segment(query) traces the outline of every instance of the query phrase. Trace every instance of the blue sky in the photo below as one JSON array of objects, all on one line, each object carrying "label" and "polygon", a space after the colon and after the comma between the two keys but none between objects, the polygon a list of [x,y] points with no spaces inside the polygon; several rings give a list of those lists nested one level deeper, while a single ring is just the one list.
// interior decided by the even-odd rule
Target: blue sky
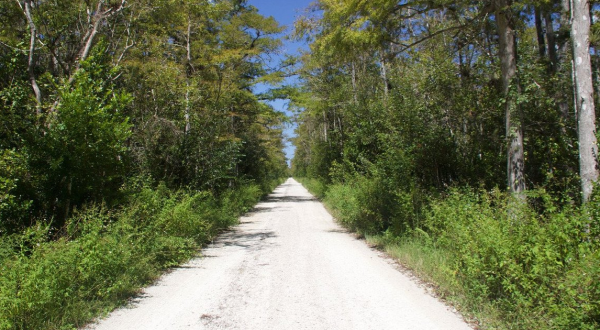
[{"label": "blue sky", "polygon": [[[257,8],[260,14],[267,16],[273,16],[279,23],[287,28],[286,33],[292,32],[293,24],[295,20],[313,0],[297,0],[293,1],[287,0],[248,0],[247,3]],[[296,54],[299,48],[308,48],[305,44],[283,39],[283,52],[290,54]],[[269,102],[277,111],[287,112],[287,100],[278,100],[273,102]],[[286,157],[290,160],[293,156],[295,148],[288,142],[285,149]],[[294,127],[287,127],[284,131],[286,137],[293,137]],[[283,53],[282,56],[273,58],[272,66],[283,57]],[[255,90],[258,92],[264,90],[265,86],[257,86]]]}]

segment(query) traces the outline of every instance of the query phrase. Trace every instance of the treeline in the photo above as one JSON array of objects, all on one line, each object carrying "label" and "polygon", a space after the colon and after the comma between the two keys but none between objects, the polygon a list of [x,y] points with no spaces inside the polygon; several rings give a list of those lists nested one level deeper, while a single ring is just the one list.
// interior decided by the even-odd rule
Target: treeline
[{"label": "treeline", "polygon": [[284,75],[280,69],[269,67],[269,56],[278,53],[281,42],[275,37],[283,30],[273,18],[265,18],[243,0],[174,1],[170,0],[110,0],[72,1],[13,0],[0,2],[0,329],[60,328],[84,323],[97,313],[123,301],[162,269],[185,259],[271,189],[287,172],[282,133],[286,117],[261,101],[270,97],[252,92],[257,83],[278,83]]},{"label": "treeline", "polygon": [[3,1],[0,5],[0,78],[1,129],[0,133],[1,225],[4,233],[20,229],[42,218],[59,228],[72,210],[88,202],[118,203],[123,197],[121,188],[131,177],[147,177],[154,183],[163,182],[171,189],[207,190],[217,194],[250,181],[261,185],[284,174],[285,160],[282,150],[281,126],[286,118],[261,101],[251,91],[256,82],[276,81],[281,73],[264,65],[266,56],[277,51],[281,41],[273,37],[282,30],[274,19],[263,17],[243,1],[29,1]]},{"label": "treeline", "polygon": [[296,23],[296,36],[310,40],[310,51],[302,57],[301,86],[292,103],[297,109],[296,153],[292,163],[293,174],[324,199],[339,220],[382,245],[413,268],[438,283],[440,294],[453,301],[485,327],[516,328],[594,329],[600,327],[600,288],[596,280],[600,274],[599,223],[600,198],[592,191],[598,176],[595,116],[600,80],[600,58],[596,50],[599,43],[596,1],[349,1],[319,0]]}]

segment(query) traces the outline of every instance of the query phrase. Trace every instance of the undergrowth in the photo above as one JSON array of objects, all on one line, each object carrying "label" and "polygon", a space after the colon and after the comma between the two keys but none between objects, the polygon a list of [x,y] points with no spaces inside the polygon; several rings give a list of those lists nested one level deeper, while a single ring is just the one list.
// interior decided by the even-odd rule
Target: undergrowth
[{"label": "undergrowth", "polygon": [[295,178],[295,181],[296,180],[309,190],[314,196],[320,199],[324,198],[327,189],[327,185],[326,185],[319,180],[318,179],[302,177],[303,178]]},{"label": "undergrowth", "polygon": [[[340,223],[365,236],[370,243],[378,246],[435,287],[438,294],[450,302],[485,329],[600,329],[600,197],[596,197],[584,207],[577,206],[567,200],[558,200],[542,190],[534,190],[527,193],[527,203],[500,191],[451,190],[444,196],[426,196],[419,192],[388,189],[375,178],[360,177],[344,184],[338,183],[324,187],[323,201]],[[308,188],[321,187],[313,182]]]},{"label": "undergrowth", "polygon": [[[126,206],[119,210],[110,210],[101,205],[91,205],[76,212],[59,233],[40,223],[22,233],[0,238],[0,329],[69,329],[82,326],[98,315],[107,312],[124,303],[142,287],[155,279],[165,269],[179,264],[197,253],[202,244],[212,239],[223,229],[236,223],[238,216],[253,206],[265,193],[259,186],[251,184],[226,192],[217,197],[208,192],[174,192],[161,185],[154,189],[143,187],[133,194]],[[273,181],[268,188],[274,188],[278,182]]]}]

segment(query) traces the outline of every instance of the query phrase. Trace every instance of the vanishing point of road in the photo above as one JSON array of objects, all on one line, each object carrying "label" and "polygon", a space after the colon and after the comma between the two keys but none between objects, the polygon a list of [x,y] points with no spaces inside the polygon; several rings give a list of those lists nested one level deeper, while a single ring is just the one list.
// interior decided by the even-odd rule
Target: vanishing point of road
[{"label": "vanishing point of road", "polygon": [[212,244],[204,249],[201,256],[175,269],[148,288],[128,306],[115,311],[89,328],[98,330],[117,329],[135,330],[224,329],[413,329],[434,330],[472,329],[458,315],[397,269],[394,263],[337,225],[321,203],[295,180],[289,179],[252,211],[240,219],[240,224],[222,235]]}]

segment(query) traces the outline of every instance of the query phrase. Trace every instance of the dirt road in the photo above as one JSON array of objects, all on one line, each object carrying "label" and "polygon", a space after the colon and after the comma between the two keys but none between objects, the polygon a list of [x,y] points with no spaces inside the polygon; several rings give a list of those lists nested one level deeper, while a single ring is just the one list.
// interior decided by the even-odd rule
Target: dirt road
[{"label": "dirt road", "polygon": [[241,219],[241,224],[222,236],[213,244],[204,249],[202,257],[193,260],[165,276],[155,285],[144,290],[143,295],[129,307],[115,311],[92,328],[97,330],[114,329],[165,329],[328,329],[471,329],[459,317],[400,272],[387,260],[335,224],[321,204],[316,200],[296,181],[289,179],[286,183],[278,187],[267,201],[258,204],[254,211]]}]

